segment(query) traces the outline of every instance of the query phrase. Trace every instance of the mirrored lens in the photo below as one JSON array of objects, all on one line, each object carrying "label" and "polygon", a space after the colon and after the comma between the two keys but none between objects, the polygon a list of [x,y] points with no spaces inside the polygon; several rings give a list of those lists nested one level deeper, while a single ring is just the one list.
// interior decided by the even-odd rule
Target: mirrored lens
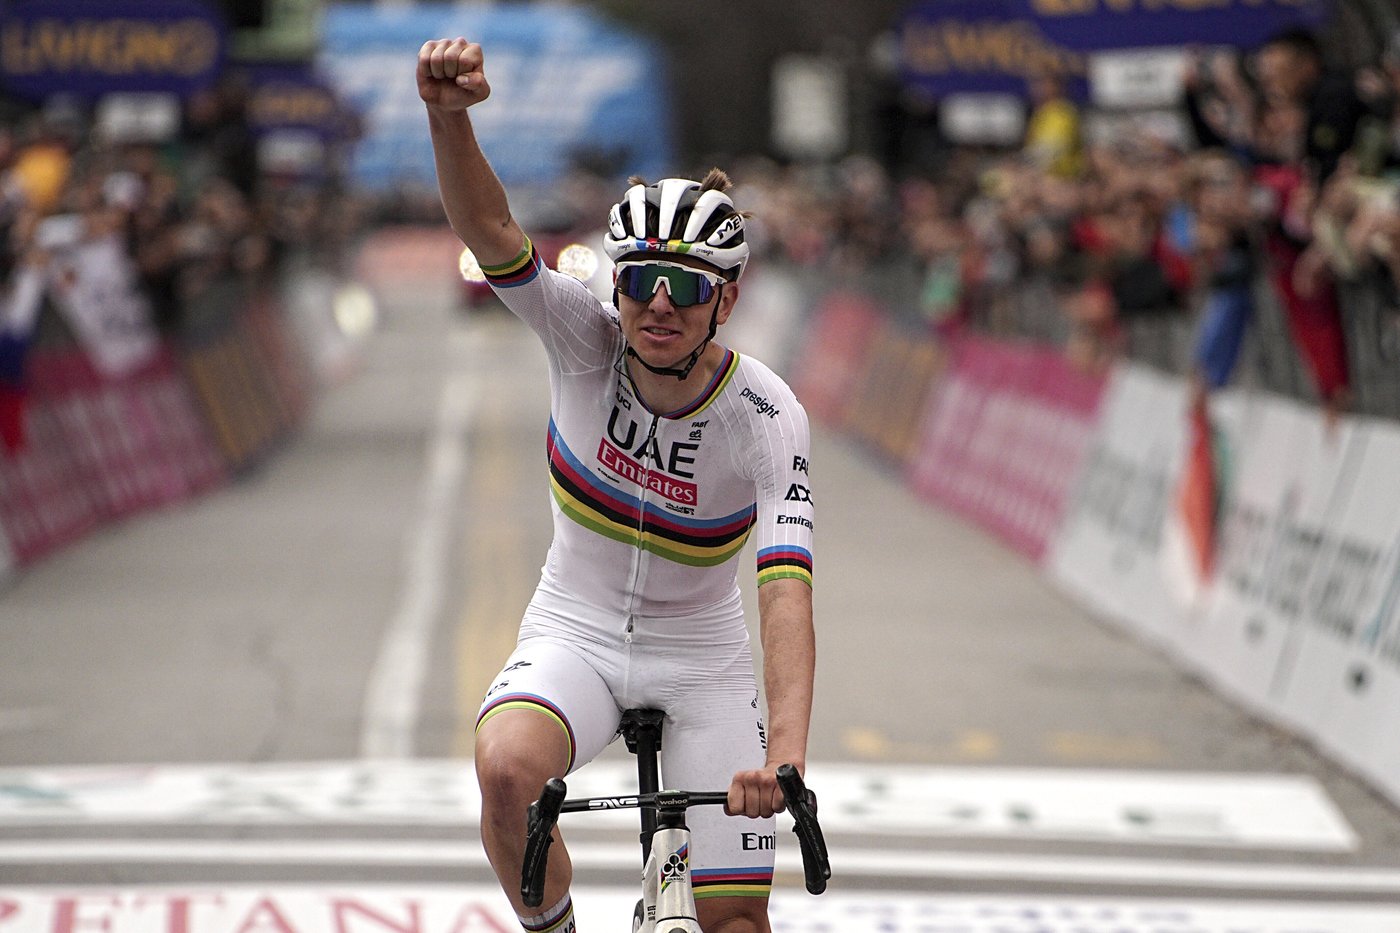
[{"label": "mirrored lens", "polygon": [[619,271],[618,286],[622,293],[635,300],[648,301],[654,296],[659,282],[664,280],[671,303],[679,307],[704,303],[710,300],[714,292],[714,287],[706,277],[696,272],[680,268],[653,264],[625,266]]}]

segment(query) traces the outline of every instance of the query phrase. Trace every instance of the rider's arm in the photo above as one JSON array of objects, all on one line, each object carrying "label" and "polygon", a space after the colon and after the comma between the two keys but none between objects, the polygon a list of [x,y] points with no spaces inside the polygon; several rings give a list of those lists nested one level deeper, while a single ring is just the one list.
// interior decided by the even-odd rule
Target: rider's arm
[{"label": "rider's arm", "polygon": [[785,577],[763,584],[759,590],[760,636],[763,649],[763,678],[768,707],[768,742],[766,771],[788,762],[795,765],[800,772],[805,772],[807,744],[812,703],[815,666],[815,643],[811,586],[800,580]]},{"label": "rider's arm", "polygon": [[815,648],[811,586],[814,513],[809,475],[810,432],[805,412],[785,384],[775,376],[754,373],[754,392],[766,402],[761,410],[753,411],[754,444],[747,459],[753,466],[758,513],[756,530],[760,636],[764,654],[763,680],[768,709],[768,746],[765,766],[761,770],[740,772],[731,784],[728,811],[753,816],[769,816],[781,798],[776,779],[776,767],[787,762],[804,771],[813,691]]},{"label": "rider's arm", "polygon": [[417,66],[417,82],[420,95],[426,106],[441,197],[448,220],[455,232],[483,266],[507,265],[521,253],[526,238],[511,214],[506,193],[478,144],[467,108],[486,99],[491,92],[483,69],[482,47],[460,38],[429,41],[420,49]]}]

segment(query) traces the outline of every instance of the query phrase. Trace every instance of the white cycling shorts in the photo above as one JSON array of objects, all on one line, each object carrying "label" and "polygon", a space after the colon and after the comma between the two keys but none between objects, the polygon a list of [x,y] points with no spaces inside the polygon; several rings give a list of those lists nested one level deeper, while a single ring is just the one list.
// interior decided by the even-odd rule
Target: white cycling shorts
[{"label": "white cycling shorts", "polygon": [[[765,735],[748,643],[701,650],[622,643],[607,645],[558,632],[533,630],[527,623],[515,650],[489,690],[478,715],[477,728],[502,710],[527,708],[543,713],[558,723],[570,741],[569,773],[596,757],[617,736],[622,710],[630,708],[660,709],[666,712],[662,738],[661,773],[664,788],[699,791],[727,790],[736,771],[762,767],[765,761]],[[696,898],[725,896],[766,896],[771,888],[775,846],[775,820],[725,815],[722,807],[707,806],[690,809],[686,821],[692,833],[691,872]]]}]

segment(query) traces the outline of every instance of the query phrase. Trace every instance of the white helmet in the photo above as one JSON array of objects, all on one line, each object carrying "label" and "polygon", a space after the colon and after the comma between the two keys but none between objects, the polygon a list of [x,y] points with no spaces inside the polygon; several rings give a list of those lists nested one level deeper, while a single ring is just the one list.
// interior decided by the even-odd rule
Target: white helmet
[{"label": "white helmet", "polygon": [[613,262],[650,253],[667,253],[687,255],[703,261],[735,281],[741,276],[749,257],[749,247],[745,240],[745,222],[728,195],[718,187],[703,188],[696,180],[668,177],[653,185],[634,184],[610,211],[608,230],[604,238],[605,251]]}]

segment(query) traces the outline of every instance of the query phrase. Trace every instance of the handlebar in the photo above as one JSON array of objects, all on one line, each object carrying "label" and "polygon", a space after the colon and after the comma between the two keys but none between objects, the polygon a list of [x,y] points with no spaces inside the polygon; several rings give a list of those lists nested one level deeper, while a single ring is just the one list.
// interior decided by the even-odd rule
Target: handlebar
[{"label": "handlebar", "polygon": [[522,867],[521,895],[526,907],[538,907],[542,904],[549,845],[553,842],[552,834],[566,797],[566,785],[561,779],[551,778],[546,783],[539,799],[530,805],[527,815],[527,842]]},{"label": "handlebar", "polygon": [[[727,791],[699,792],[667,791],[619,797],[601,797],[566,800],[567,787],[562,779],[552,778],[545,785],[539,799],[530,805],[527,815],[527,842],[522,867],[521,896],[526,907],[538,907],[542,903],[549,848],[560,813],[636,808],[683,809],[693,806],[727,804]],[[792,814],[801,852],[807,891],[814,895],[823,893],[831,873],[826,845],[817,817],[817,800],[792,764],[784,764],[777,769],[777,779],[786,801],[786,809]]]},{"label": "handlebar", "polygon": [[777,770],[777,780],[786,800],[786,809],[791,813],[794,820],[793,832],[798,836],[804,870],[806,888],[811,895],[823,894],[831,874],[827,850],[823,834],[817,819],[817,802],[815,794],[806,788],[801,776],[792,764],[783,764]]}]

